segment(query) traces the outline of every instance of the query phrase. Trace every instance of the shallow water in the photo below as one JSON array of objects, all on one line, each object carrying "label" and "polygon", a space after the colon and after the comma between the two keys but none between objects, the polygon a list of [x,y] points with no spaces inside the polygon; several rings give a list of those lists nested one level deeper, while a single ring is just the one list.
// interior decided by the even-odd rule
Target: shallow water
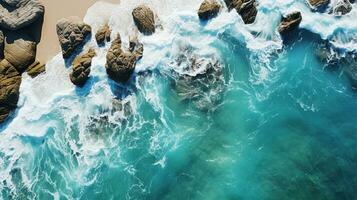
[{"label": "shallow water", "polygon": [[[127,85],[118,85],[108,79],[104,67],[106,50],[110,47],[96,48],[98,56],[94,58],[90,80],[83,89],[75,88],[70,82],[68,76],[70,69],[65,67],[60,54],[47,64],[47,73],[34,79],[25,76],[21,88],[19,108],[10,121],[1,127],[0,144],[0,187],[2,199],[352,199],[356,196],[357,180],[357,119],[353,116],[357,107],[356,94],[351,88],[349,81],[339,69],[328,71],[314,53],[320,38],[339,38],[335,30],[343,30],[347,35],[337,46],[344,51],[355,48],[355,43],[356,24],[351,21],[357,12],[355,5],[353,12],[343,18],[335,18],[324,14],[312,13],[302,1],[259,1],[259,13],[256,24],[245,26],[235,12],[222,11],[218,17],[205,24],[200,23],[195,13],[200,1],[176,1],[170,4],[154,1],[146,2],[157,10],[163,27],[152,36],[141,37],[145,47],[143,59],[138,62],[135,75]],[[113,13],[109,22],[115,31],[119,31],[126,43],[131,32],[130,11],[139,1],[122,3],[116,7],[97,4],[88,11],[85,21],[91,24],[95,32],[102,22],[96,14],[99,7]],[[280,19],[280,13],[299,8],[303,13],[302,31],[293,43],[284,46],[275,28]],[[192,68],[192,59],[202,64]],[[92,38],[87,47],[96,46]],[[315,27],[323,27],[320,32]]]}]

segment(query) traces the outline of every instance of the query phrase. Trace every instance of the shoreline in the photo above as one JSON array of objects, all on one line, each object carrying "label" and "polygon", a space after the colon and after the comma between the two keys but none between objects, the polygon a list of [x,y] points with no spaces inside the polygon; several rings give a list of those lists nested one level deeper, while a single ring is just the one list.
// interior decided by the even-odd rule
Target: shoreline
[{"label": "shoreline", "polygon": [[88,9],[95,3],[101,1],[105,2],[118,4],[121,0],[86,0],[82,1],[64,0],[59,1],[47,0],[41,0],[41,1],[45,7],[45,12],[43,25],[42,32],[42,37],[40,43],[38,44],[36,57],[41,63],[45,63],[61,51],[60,46],[56,32],[56,27],[57,21],[62,18],[72,16],[76,16],[82,19],[85,15]]}]

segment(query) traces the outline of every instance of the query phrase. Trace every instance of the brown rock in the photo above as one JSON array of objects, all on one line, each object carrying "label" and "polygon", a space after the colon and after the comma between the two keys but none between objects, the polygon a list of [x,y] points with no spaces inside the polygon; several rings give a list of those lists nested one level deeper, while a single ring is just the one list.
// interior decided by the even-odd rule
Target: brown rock
[{"label": "brown rock", "polygon": [[46,68],[45,69],[45,64],[38,62],[40,61],[36,61],[31,65],[29,66],[27,70],[27,74],[33,78],[34,78],[40,74],[45,72]]},{"label": "brown rock", "polygon": [[138,45],[131,51],[123,51],[121,47],[121,39],[119,34],[118,34],[116,39],[112,42],[112,45],[109,50],[106,57],[107,59],[106,66],[106,70],[109,77],[115,81],[119,83],[122,83],[127,82],[130,78],[135,69],[136,61],[142,57],[143,48],[142,44]]},{"label": "brown rock", "polygon": [[238,13],[242,18],[245,24],[250,24],[254,22],[257,14],[256,3],[256,1],[254,0],[225,0],[225,2],[229,10],[235,8]]},{"label": "brown rock", "polygon": [[10,63],[21,73],[25,71],[29,65],[30,65],[35,61],[36,53],[36,46],[37,46],[36,42],[31,41],[29,38],[27,38],[23,35],[15,33],[11,33],[6,37],[4,51],[4,58]]},{"label": "brown rock", "polygon": [[97,44],[101,46],[102,44],[103,46],[105,42],[109,42],[111,38],[111,30],[108,24],[105,25],[98,30],[95,36]]},{"label": "brown rock", "polygon": [[216,16],[218,13],[221,7],[221,5],[215,0],[204,0],[200,6],[200,7],[198,11],[198,15],[201,20],[207,20],[211,18]]},{"label": "brown rock", "polygon": [[327,6],[330,2],[330,0],[308,0],[309,5],[313,8],[315,9],[319,9]]},{"label": "brown rock", "polygon": [[148,7],[144,5],[143,5],[136,7],[132,12],[132,17],[133,15],[134,22],[138,28],[141,33],[149,35],[153,34],[155,31],[155,23],[154,14],[152,10]]},{"label": "brown rock", "polygon": [[5,6],[0,5],[0,27],[4,28],[8,30],[17,30],[25,27],[33,23],[42,17],[43,17],[44,11],[45,10],[43,5],[37,0],[6,0],[1,2],[8,4]]},{"label": "brown rock", "polygon": [[74,84],[80,87],[81,87],[85,84],[89,77],[91,65],[92,63],[92,58],[97,55],[96,54],[94,50],[95,49],[89,49],[88,52],[76,58],[73,63],[73,70],[71,74],[70,75],[70,79],[72,82]]},{"label": "brown rock", "polygon": [[0,123],[4,121],[8,116],[12,109],[16,107],[19,97],[19,90],[21,82],[21,76],[17,71],[14,66],[10,65],[12,64],[7,61],[5,59],[0,62]]},{"label": "brown rock", "polygon": [[284,17],[283,17],[280,24],[278,29],[279,33],[283,35],[289,32],[290,32],[298,27],[302,20],[302,17],[300,12],[294,12]]},{"label": "brown rock", "polygon": [[4,122],[7,118],[9,115],[11,111],[12,110],[7,107],[2,107],[0,104],[0,123]]},{"label": "brown rock", "polygon": [[0,59],[3,59],[4,57],[3,53],[4,55],[4,45],[5,37],[2,31],[0,29]]},{"label": "brown rock", "polygon": [[91,33],[91,27],[87,24],[84,23],[77,18],[71,17],[72,18],[68,18],[62,19],[58,22],[56,27],[57,29],[57,33],[62,50],[63,57],[68,59],[71,55],[75,50],[75,49],[84,44],[86,37],[90,35]]}]

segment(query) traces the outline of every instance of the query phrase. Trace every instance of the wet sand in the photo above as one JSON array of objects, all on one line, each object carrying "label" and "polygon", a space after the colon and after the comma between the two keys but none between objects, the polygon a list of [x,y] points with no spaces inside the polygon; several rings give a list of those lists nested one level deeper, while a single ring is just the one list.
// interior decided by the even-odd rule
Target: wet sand
[{"label": "wet sand", "polygon": [[37,55],[37,59],[44,63],[61,51],[60,48],[56,32],[56,24],[59,19],[66,17],[73,16],[77,16],[83,18],[86,13],[88,8],[98,1],[102,1],[114,3],[119,3],[121,0],[41,0],[45,7],[45,14],[41,41],[38,46]]}]

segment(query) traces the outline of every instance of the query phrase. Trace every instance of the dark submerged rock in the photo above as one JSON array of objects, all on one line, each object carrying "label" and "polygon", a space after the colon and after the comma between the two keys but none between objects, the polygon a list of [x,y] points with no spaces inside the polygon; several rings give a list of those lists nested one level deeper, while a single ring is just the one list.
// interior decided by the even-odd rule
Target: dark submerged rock
[{"label": "dark submerged rock", "polygon": [[292,31],[293,30],[297,29],[302,20],[302,17],[300,12],[294,12],[290,14],[289,14],[285,17],[283,17],[280,24],[279,25],[278,30],[281,35],[283,35],[287,33]]},{"label": "dark submerged rock", "polygon": [[322,40],[317,44],[315,46],[315,52],[314,52],[317,59],[323,64],[325,69],[336,71],[334,70],[342,70],[343,74],[345,74],[349,80],[353,89],[357,91],[357,52],[355,51],[341,51],[337,48],[332,45],[329,40]]},{"label": "dark submerged rock", "polygon": [[220,10],[221,6],[216,0],[204,0],[200,6],[199,10],[198,11],[198,15],[201,20],[208,20],[216,16]]},{"label": "dark submerged rock", "polygon": [[169,65],[170,70],[162,72],[171,79],[169,79],[178,97],[181,101],[186,101],[191,103],[200,110],[207,111],[212,111],[219,105],[222,100],[226,86],[226,82],[223,64],[213,55],[204,56],[197,54],[196,49],[189,44],[180,45],[179,52],[176,56],[175,54],[173,60]]},{"label": "dark submerged rock", "polygon": [[122,50],[121,41],[120,35],[118,34],[116,39],[113,41],[111,46],[107,54],[106,59],[107,59],[106,66],[106,70],[109,77],[113,80],[119,83],[124,83],[128,81],[134,71],[137,60],[138,60],[142,57],[143,49],[143,45],[140,43],[134,43],[134,47],[130,51],[126,51]]},{"label": "dark submerged rock", "polygon": [[70,74],[70,79],[72,83],[80,87],[81,87],[85,84],[89,77],[91,65],[92,63],[92,58],[97,55],[96,54],[94,49],[89,49],[88,52],[76,58],[73,63],[73,67],[72,70],[73,70]]},{"label": "dark submerged rock", "polygon": [[357,52],[348,52],[340,61],[340,62],[344,67],[344,71],[347,75],[351,83],[354,90],[357,90]]},{"label": "dark submerged rock", "polygon": [[332,11],[332,13],[335,15],[345,15],[352,11],[352,5],[350,1],[348,0],[340,0],[333,6]]},{"label": "dark submerged rock", "polygon": [[62,19],[58,22],[56,27],[57,33],[62,50],[63,57],[65,58],[69,58],[74,51],[80,46],[84,44],[86,37],[91,35],[91,27],[87,24],[84,23],[77,18],[71,17],[73,18],[66,18]]},{"label": "dark submerged rock", "polygon": [[132,11],[132,13],[133,19],[139,31],[144,34],[150,35],[154,33],[155,31],[155,20],[154,13],[148,6],[142,5],[137,7]]}]

